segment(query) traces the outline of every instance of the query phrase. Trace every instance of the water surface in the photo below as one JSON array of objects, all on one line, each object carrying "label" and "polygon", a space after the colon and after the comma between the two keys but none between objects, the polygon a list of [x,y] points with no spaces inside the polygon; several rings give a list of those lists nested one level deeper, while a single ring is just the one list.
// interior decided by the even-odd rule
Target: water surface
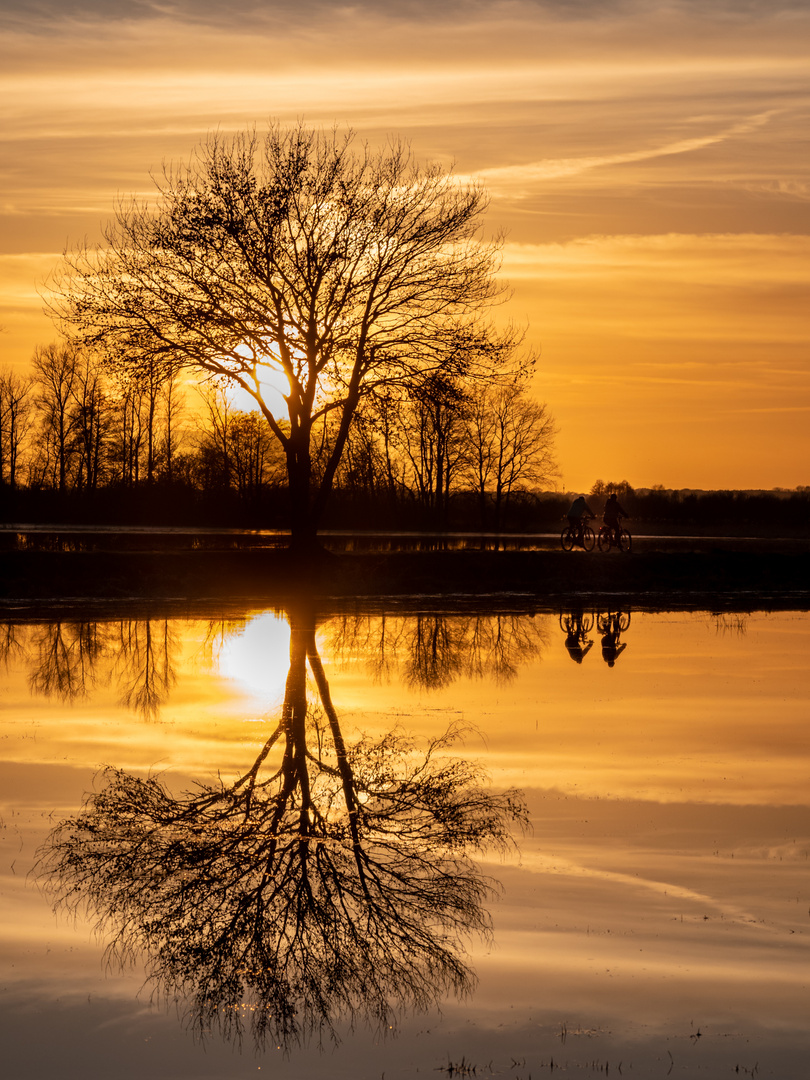
[{"label": "water surface", "polygon": [[804,1076],[808,1050],[808,934],[810,930],[810,738],[808,732],[810,617],[805,611],[749,614],[598,612],[587,610],[522,614],[318,614],[315,641],[342,734],[350,745],[395,731],[418,750],[453,726],[464,734],[444,755],[483,763],[494,793],[518,787],[526,799],[531,826],[509,853],[484,855],[483,869],[502,884],[502,895],[490,905],[494,937],[470,939],[468,960],[479,981],[473,994],[400,1021],[394,1039],[358,1022],[355,1032],[341,1030],[340,1046],[255,1050],[248,1036],[240,1048],[214,1031],[202,1046],[187,1028],[187,1003],[150,1003],[139,964],[124,972],[104,965],[105,931],[96,936],[87,920],[56,919],[30,872],[56,822],[76,815],[87,792],[103,790],[105,764],[135,778],[160,774],[166,789],[178,797],[199,782],[230,784],[254,763],[282,709],[290,669],[291,635],[288,613],[257,610],[220,620],[145,618],[9,624],[3,627],[1,860],[2,1046],[13,1077],[239,1077],[272,1068],[279,1077],[405,1076],[469,1064],[479,1076],[537,1077],[549,1068],[664,1075]]}]

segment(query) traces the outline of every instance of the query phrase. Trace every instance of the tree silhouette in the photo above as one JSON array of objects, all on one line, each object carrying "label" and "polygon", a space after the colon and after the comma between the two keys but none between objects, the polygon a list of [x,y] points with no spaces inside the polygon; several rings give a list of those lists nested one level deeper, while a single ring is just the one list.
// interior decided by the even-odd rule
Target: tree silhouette
[{"label": "tree silhouette", "polygon": [[[55,313],[69,331],[107,354],[109,367],[134,371],[159,363],[182,365],[203,378],[224,379],[251,394],[284,452],[289,483],[293,542],[301,547],[312,543],[341,459],[353,417],[363,396],[381,386],[406,382],[429,371],[468,371],[489,333],[480,325],[481,311],[500,291],[494,281],[498,244],[483,242],[478,232],[487,200],[479,186],[459,184],[441,166],[419,166],[406,146],[395,142],[379,154],[353,147],[351,134],[316,133],[300,125],[287,131],[273,125],[263,140],[252,131],[228,140],[212,135],[186,166],[166,170],[152,204],[122,204],[98,251],[78,251],[67,257],[63,276],[55,282]],[[313,475],[313,444],[331,416],[336,417],[328,453],[318,476]],[[268,403],[266,384],[271,371],[283,380],[286,417]]]},{"label": "tree silhouette", "polygon": [[29,443],[34,422],[33,415],[34,411],[33,380],[31,376],[23,376],[9,368],[1,368],[0,373],[0,485],[6,481],[11,489],[17,488],[20,474],[21,451]]},{"label": "tree silhouette", "polygon": [[521,490],[540,489],[557,483],[559,472],[554,456],[554,440],[558,430],[546,404],[535,401],[527,394],[525,381],[530,369],[521,378],[490,384],[472,400],[465,416],[465,438],[468,449],[467,458],[468,477],[478,496],[482,530],[487,526],[487,510],[491,507],[492,529],[500,531],[512,495]]},{"label": "tree silhouette", "polygon": [[337,1038],[339,1025],[364,1021],[386,1030],[403,1010],[428,1008],[448,993],[466,994],[475,982],[464,951],[469,935],[489,935],[490,919],[484,905],[494,886],[472,859],[475,852],[510,844],[510,825],[526,821],[520,794],[488,792],[475,764],[445,755],[457,731],[432,740],[420,754],[410,739],[395,732],[378,739],[365,736],[351,743],[344,738],[317,648],[314,617],[298,612],[292,619],[289,671],[281,714],[251,767],[233,783],[204,784],[175,796],[161,779],[107,769],[103,788],[89,797],[81,813],[58,824],[40,857],[39,875],[60,908],[88,911],[101,931],[110,936],[109,955],[123,964],[144,955],[149,983],[156,994],[186,1000],[189,1022],[201,1036],[215,1029],[236,1039],[251,1031],[257,1042],[288,1046],[311,1036]]},{"label": "tree silhouette", "polygon": [[74,346],[63,344],[36,349],[33,359],[33,367],[39,391],[36,404],[43,418],[37,471],[41,479],[50,478],[53,484],[61,492],[66,490],[70,473],[73,467],[74,447],[73,398],[81,352]]}]

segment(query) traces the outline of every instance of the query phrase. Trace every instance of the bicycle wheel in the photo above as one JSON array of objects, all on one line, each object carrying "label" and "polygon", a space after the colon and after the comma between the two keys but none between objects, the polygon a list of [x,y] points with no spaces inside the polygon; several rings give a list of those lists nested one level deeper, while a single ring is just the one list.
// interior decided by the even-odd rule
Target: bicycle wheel
[{"label": "bicycle wheel", "polygon": [[588,526],[585,526],[583,533],[583,546],[586,551],[592,551],[595,544],[595,535],[592,529]]},{"label": "bicycle wheel", "polygon": [[565,551],[571,551],[573,548],[576,541],[575,531],[570,526],[562,531],[561,538],[561,542],[562,546]]},{"label": "bicycle wheel", "polygon": [[618,623],[620,631],[623,632],[628,629],[631,621],[631,617],[629,612],[620,612],[618,616]]},{"label": "bicycle wheel", "polygon": [[594,622],[593,614],[583,614],[581,621],[581,629],[583,634],[589,634],[593,628]]},{"label": "bicycle wheel", "polygon": [[605,526],[603,526],[599,529],[598,538],[598,544],[600,552],[608,552],[610,549],[612,541],[611,536],[611,530]]},{"label": "bicycle wheel", "polygon": [[631,534],[625,529],[621,529],[619,533],[618,544],[620,550],[628,552],[631,550],[632,542]]}]

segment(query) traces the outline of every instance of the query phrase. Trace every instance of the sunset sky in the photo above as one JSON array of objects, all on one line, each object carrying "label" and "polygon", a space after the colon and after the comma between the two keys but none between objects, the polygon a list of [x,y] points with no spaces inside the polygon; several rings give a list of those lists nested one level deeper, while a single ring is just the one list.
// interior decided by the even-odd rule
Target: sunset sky
[{"label": "sunset sky", "polygon": [[597,477],[673,487],[790,487],[810,483],[809,286],[810,10],[805,0],[724,0],[708,3],[593,0],[331,3],[104,0],[2,0],[0,12],[0,212],[0,364],[26,368],[35,347],[55,339],[40,296],[66,245],[97,240],[119,194],[147,193],[163,162],[181,159],[213,128],[226,133],[275,118],[321,126],[348,125],[373,145],[396,133],[410,139],[417,156],[453,164],[458,175],[481,177],[492,195],[487,228],[506,231],[503,271],[514,292],[503,314],[527,329],[527,342],[541,353],[536,389],[559,423],[558,450],[565,488],[586,491]]}]

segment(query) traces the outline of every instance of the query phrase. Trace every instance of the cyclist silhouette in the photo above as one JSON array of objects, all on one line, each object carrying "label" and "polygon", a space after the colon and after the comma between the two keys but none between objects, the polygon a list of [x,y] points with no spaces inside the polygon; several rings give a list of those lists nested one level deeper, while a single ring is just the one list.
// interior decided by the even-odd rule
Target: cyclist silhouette
[{"label": "cyclist silhouette", "polygon": [[586,521],[595,517],[592,510],[588,505],[583,495],[578,495],[573,502],[567,514],[568,521],[571,528],[577,532],[578,543],[582,544],[584,528]]},{"label": "cyclist silhouette", "polygon": [[623,517],[629,517],[626,511],[619,503],[616,494],[612,492],[609,496],[604,508],[603,519],[604,524],[612,530],[617,546],[619,542],[620,520]]}]

